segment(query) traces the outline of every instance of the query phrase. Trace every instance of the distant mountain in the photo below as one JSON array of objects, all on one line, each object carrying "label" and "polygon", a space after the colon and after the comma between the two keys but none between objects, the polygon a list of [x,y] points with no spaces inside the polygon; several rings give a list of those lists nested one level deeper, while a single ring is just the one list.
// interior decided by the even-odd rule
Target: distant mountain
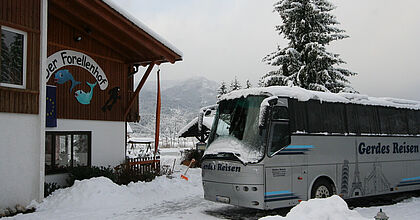
[{"label": "distant mountain", "polygon": [[[195,77],[180,81],[162,81],[161,84],[162,102],[161,111],[161,133],[165,136],[173,136],[184,126],[191,120],[198,115],[198,112],[201,107],[211,105],[217,103],[217,88],[219,87],[219,83],[209,80],[204,77]],[[156,81],[150,81],[143,87],[140,93],[140,112],[141,120],[139,124],[132,124],[133,130],[138,133],[144,136],[147,136],[153,133],[155,122],[156,100]]]},{"label": "distant mountain", "polygon": [[162,99],[165,104],[165,108],[170,108],[183,109],[196,115],[201,107],[210,105],[216,103],[217,99],[217,91],[218,83],[209,80],[203,77],[194,77],[196,78],[191,78],[185,81],[180,82],[177,84],[164,90],[162,94],[163,95]]}]

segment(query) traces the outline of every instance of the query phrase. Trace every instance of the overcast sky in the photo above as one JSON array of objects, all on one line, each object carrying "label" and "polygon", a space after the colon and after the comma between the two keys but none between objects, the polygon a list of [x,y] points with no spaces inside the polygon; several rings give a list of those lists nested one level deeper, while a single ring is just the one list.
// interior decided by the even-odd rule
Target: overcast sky
[{"label": "overcast sky", "polygon": [[[236,75],[243,85],[248,78],[254,86],[262,75],[275,67],[268,66],[261,61],[264,56],[274,51],[278,45],[284,47],[288,43],[274,31],[274,26],[281,23],[280,15],[273,13],[273,5],[276,0],[184,0],[180,1],[166,0],[112,0],[119,6],[128,12],[183,52],[183,61],[173,65],[167,64],[161,64],[162,80],[182,80],[194,76],[202,76],[218,82],[224,81],[231,82]],[[391,0],[360,0],[344,1],[332,0],[337,7],[333,12],[340,24],[340,28],[344,29],[350,38],[330,43],[329,50],[340,54],[347,63],[344,67],[360,74],[350,78],[353,87],[362,94],[420,100],[420,55],[420,1],[412,0],[395,1]]]}]

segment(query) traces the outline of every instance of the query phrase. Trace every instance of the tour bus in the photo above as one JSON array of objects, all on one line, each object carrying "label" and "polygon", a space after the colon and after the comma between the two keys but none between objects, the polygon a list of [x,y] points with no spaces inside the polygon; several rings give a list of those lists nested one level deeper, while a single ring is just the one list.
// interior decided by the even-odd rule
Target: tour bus
[{"label": "tour bus", "polygon": [[420,102],[389,98],[376,98],[358,94],[343,93],[335,94],[305,90],[301,88],[276,86],[264,88],[254,88],[235,91],[224,96],[220,99],[205,153],[202,159],[202,181],[205,199],[240,206],[261,209],[272,209],[297,205],[300,201],[314,198],[324,198],[335,194],[347,199],[411,191],[420,189]]}]

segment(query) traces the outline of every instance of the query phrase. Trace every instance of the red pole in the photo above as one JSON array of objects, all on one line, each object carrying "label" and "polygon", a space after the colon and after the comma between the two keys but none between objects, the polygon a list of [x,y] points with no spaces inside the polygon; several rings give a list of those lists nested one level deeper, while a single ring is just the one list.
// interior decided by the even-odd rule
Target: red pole
[{"label": "red pole", "polygon": [[156,164],[156,154],[158,149],[159,141],[159,137],[160,119],[161,103],[160,84],[160,69],[158,69],[157,74],[157,101],[156,110],[156,114],[155,139],[155,143],[154,160],[154,164]]}]

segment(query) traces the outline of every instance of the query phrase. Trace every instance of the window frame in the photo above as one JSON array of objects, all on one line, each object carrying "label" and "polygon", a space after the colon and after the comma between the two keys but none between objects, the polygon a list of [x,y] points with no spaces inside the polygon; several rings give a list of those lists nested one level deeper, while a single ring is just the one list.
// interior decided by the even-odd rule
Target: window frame
[{"label": "window frame", "polygon": [[[22,85],[5,83],[0,82],[0,86],[3,87],[15,88],[20,89],[26,89],[27,71],[27,46],[28,36],[27,32],[13,28],[8,26],[0,25],[0,34],[2,30],[5,30],[10,32],[14,32],[14,33],[23,35],[23,44],[22,71]],[[0,50],[0,53],[1,55],[1,51]],[[1,37],[0,40],[1,42]],[[1,59],[0,61],[1,63]],[[0,73],[1,75],[1,71]]]},{"label": "window frame", "polygon": [[[276,155],[283,149],[291,144],[291,137],[292,133],[291,128],[290,117],[289,108],[286,106],[273,106],[271,110],[270,117],[269,115],[270,120],[268,132],[267,138],[268,136],[267,152],[267,156],[270,158],[275,156]],[[277,150],[273,152],[269,151],[272,149],[273,143],[274,130],[273,129],[276,124],[284,125],[285,124],[287,125],[288,133],[288,141],[286,145],[282,146]],[[287,113],[288,118],[276,119],[274,118],[272,113],[273,113],[275,108],[285,108]]]},{"label": "window frame", "polygon": [[[87,135],[88,140],[87,165],[84,167],[89,167],[91,166],[92,150],[92,132],[90,131],[46,131],[46,136],[48,135],[52,135],[51,150],[51,169],[47,169],[46,166],[46,160],[44,161],[45,171],[46,175],[52,174],[65,173],[67,172],[66,168],[69,168],[76,167],[74,161],[74,136],[77,135]],[[71,155],[70,166],[66,167],[57,167],[54,152],[56,152],[56,136],[60,136],[58,135],[70,135],[71,141],[70,140],[71,144],[70,148],[71,150]],[[45,142],[45,147],[47,147],[46,144]]]}]

